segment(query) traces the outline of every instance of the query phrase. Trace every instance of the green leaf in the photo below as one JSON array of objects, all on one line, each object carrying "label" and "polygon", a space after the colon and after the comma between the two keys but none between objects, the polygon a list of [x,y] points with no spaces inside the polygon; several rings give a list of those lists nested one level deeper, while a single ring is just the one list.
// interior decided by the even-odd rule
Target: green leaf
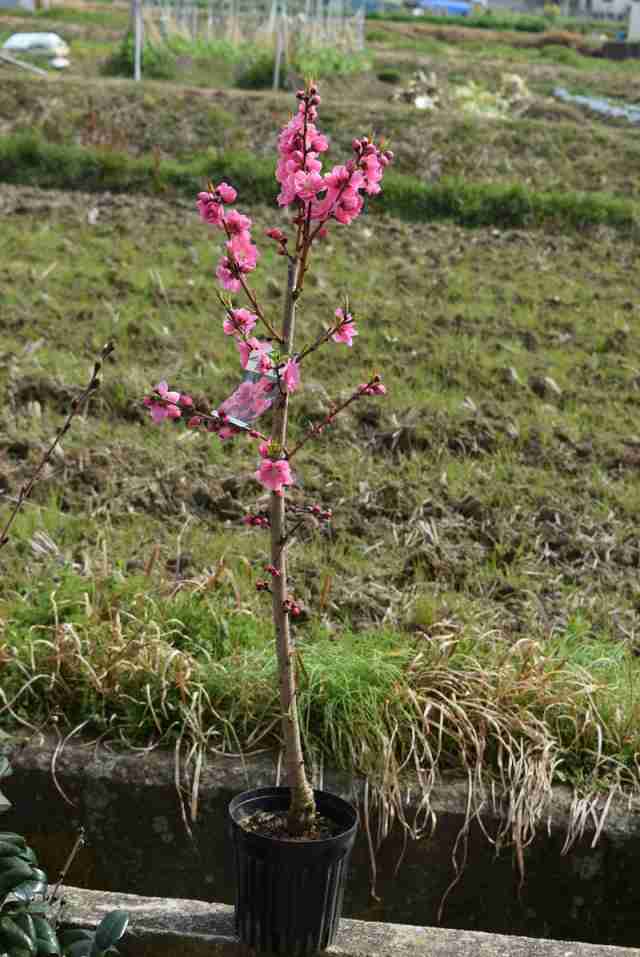
[{"label": "green leaf", "polygon": [[48,882],[47,874],[41,868],[31,866],[31,879],[35,881]]},{"label": "green leaf", "polygon": [[22,848],[15,843],[8,841],[0,840],[0,858],[17,855],[21,856],[27,853],[28,848]]},{"label": "green leaf", "polygon": [[93,950],[91,954],[95,957],[101,952],[105,952],[116,943],[122,937],[125,932],[129,922],[129,916],[128,912],[120,910],[116,910],[107,914],[101,921],[96,930]]},{"label": "green leaf", "polygon": [[0,779],[9,776],[13,773],[11,766],[8,760],[5,756],[0,756]]},{"label": "green leaf", "polygon": [[7,957],[31,957],[31,953],[28,949],[20,947],[13,947],[8,952]]},{"label": "green leaf", "polygon": [[60,957],[61,952],[58,936],[54,929],[46,918],[42,917],[34,917],[33,920],[36,930],[36,945],[38,949],[38,957]]},{"label": "green leaf", "polygon": [[29,938],[33,944],[35,944],[36,934],[34,922],[30,914],[25,909],[21,909],[11,914],[11,918]]},{"label": "green leaf", "polygon": [[29,863],[33,866],[38,867],[38,861],[37,856],[34,850],[30,846],[26,846],[20,853],[21,858]]},{"label": "green leaf", "polygon": [[0,919],[0,940],[4,945],[10,949],[14,947],[25,948],[31,956],[36,954],[36,948],[35,943],[31,938],[11,917],[5,916]]},{"label": "green leaf", "polygon": [[38,957],[59,957],[61,950],[56,933],[49,920],[44,917],[37,915],[33,915],[33,920],[36,936],[36,940]]},{"label": "green leaf", "polygon": [[26,841],[24,837],[18,834],[11,832],[0,832],[0,841],[7,841],[11,843],[17,844],[22,847],[26,847]]},{"label": "green leaf", "polygon": [[28,902],[25,909],[30,913],[32,917],[38,916],[48,919],[50,908],[47,903],[43,901],[37,902]]},{"label": "green leaf", "polygon": [[63,952],[66,957],[89,957],[92,947],[92,941],[88,940],[78,940],[67,948],[66,946]]},{"label": "green leaf", "polygon": [[0,898],[5,896],[24,882],[30,880],[32,873],[32,869],[30,865],[23,861],[15,860],[11,868],[8,869],[0,868]]},{"label": "green leaf", "polygon": [[65,930],[61,933],[61,937],[63,949],[66,949],[69,945],[78,941],[93,941],[94,936],[94,932],[86,929],[76,928]]},{"label": "green leaf", "polygon": [[28,903],[32,901],[35,896],[47,893],[48,885],[47,881],[38,881],[28,880],[21,883],[13,888],[12,892],[18,900]]},{"label": "green leaf", "polygon": [[4,875],[4,874],[22,865],[26,866],[31,874],[31,866],[23,858],[17,848],[14,848],[14,852],[12,856],[0,857],[0,882]]}]

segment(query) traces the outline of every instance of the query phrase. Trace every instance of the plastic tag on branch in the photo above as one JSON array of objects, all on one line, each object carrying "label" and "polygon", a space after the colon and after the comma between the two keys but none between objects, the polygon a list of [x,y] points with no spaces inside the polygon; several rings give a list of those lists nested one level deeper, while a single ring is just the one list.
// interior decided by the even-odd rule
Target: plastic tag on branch
[{"label": "plastic tag on branch", "polygon": [[248,429],[252,423],[270,408],[278,394],[277,374],[271,369],[265,372],[260,371],[261,360],[271,352],[271,346],[251,352],[246,368],[245,375],[242,382],[235,390],[212,414],[219,417],[220,412],[225,413],[225,423],[240,429]]}]

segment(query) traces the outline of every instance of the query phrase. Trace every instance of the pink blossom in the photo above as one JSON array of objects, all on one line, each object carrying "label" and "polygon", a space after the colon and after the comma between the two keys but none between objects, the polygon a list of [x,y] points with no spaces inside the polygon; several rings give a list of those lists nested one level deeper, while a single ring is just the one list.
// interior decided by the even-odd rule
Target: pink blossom
[{"label": "pink blossom", "polygon": [[225,225],[229,234],[232,235],[238,235],[249,231],[253,221],[248,217],[240,213],[236,210],[232,210],[225,215]]},{"label": "pink blossom", "polygon": [[276,493],[282,493],[283,486],[294,485],[294,478],[291,472],[289,464],[285,459],[273,460],[266,458],[262,460],[259,468],[255,473],[255,477],[260,484],[264,487]]},{"label": "pink blossom", "polygon": [[246,273],[251,271],[255,268],[259,254],[256,246],[251,242],[251,238],[249,232],[241,232],[236,235],[226,244],[227,248],[240,269],[240,272]]},{"label": "pink blossom", "polygon": [[313,132],[310,137],[310,145],[312,150],[318,153],[325,152],[329,146],[329,142],[325,135],[317,132]]},{"label": "pink blossom", "polygon": [[259,445],[258,449],[259,455],[263,458],[269,458],[269,451],[271,443],[271,439],[268,440],[263,442]]},{"label": "pink blossom", "polygon": [[299,366],[295,359],[289,359],[284,366],[280,368],[279,373],[281,383],[284,387],[285,392],[292,393],[296,391],[299,386],[300,380],[300,371]]},{"label": "pink blossom", "polygon": [[360,213],[363,207],[363,200],[356,190],[346,189],[339,197],[333,211],[333,217],[341,224],[346,225],[350,224]]},{"label": "pink blossom", "polygon": [[361,395],[385,395],[387,392],[385,385],[379,381],[373,381],[369,383],[364,383],[359,386],[358,390]]},{"label": "pink blossom", "polygon": [[216,191],[220,196],[223,202],[230,204],[234,202],[237,197],[237,191],[227,183],[223,182],[216,187]]},{"label": "pink blossom", "polygon": [[362,157],[361,165],[364,175],[366,192],[370,195],[376,194],[380,192],[381,188],[379,184],[383,174],[383,165],[381,164],[379,155],[376,151]]},{"label": "pink blossom", "polygon": [[216,269],[216,276],[225,290],[236,292],[241,289],[241,284],[239,278],[239,271],[233,261],[228,257],[222,257]]},{"label": "pink blossom", "polygon": [[[325,136],[317,130],[314,124],[317,114],[316,108],[319,98],[307,98],[302,94],[297,112],[281,131],[278,138],[278,162],[275,176],[282,187],[277,202],[283,206],[288,205],[300,198],[310,202],[321,188],[317,179],[310,179],[311,174],[319,174],[322,165],[317,156],[328,148],[328,142]],[[298,175],[297,185],[295,179]]]},{"label": "pink blossom", "polygon": [[231,310],[231,314],[225,320],[223,324],[223,330],[226,335],[236,335],[247,336],[252,330],[256,324],[258,316],[243,308]]},{"label": "pink blossom", "polygon": [[199,192],[197,200],[197,206],[199,210],[201,218],[207,223],[220,227],[222,226],[224,215],[223,207],[215,194],[206,192]]},{"label": "pink blossom", "polygon": [[324,189],[325,185],[323,177],[317,172],[307,172],[300,170],[294,174],[293,179],[296,192],[298,198],[307,201],[315,199],[318,192]]},{"label": "pink blossom", "polygon": [[155,392],[160,399],[165,400],[161,402],[156,401],[154,397],[145,397],[144,403],[150,410],[151,417],[156,424],[160,423],[166,418],[174,419],[181,416],[181,411],[177,405],[180,401],[180,393],[176,391],[169,391],[167,381],[161,381],[155,388]]},{"label": "pink blossom", "polygon": [[350,313],[345,314],[342,309],[338,308],[335,312],[336,317],[341,321],[340,326],[331,337],[334,342],[339,343],[343,343],[350,347],[352,346],[354,337],[358,335],[354,322]]}]

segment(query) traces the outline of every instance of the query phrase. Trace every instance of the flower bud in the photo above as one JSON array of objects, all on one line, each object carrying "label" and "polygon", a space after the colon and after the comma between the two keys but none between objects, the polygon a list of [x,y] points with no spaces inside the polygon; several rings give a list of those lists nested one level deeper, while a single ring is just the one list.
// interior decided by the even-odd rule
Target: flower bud
[{"label": "flower bud", "polygon": [[198,416],[192,416],[187,423],[187,427],[193,429],[198,428],[201,424],[202,419]]}]

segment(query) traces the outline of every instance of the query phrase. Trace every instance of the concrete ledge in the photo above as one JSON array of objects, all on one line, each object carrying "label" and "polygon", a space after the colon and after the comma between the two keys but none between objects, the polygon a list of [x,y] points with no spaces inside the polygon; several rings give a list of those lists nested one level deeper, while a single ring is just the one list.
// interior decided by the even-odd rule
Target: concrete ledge
[{"label": "concrete ledge", "polygon": [[[232,906],[191,900],[155,898],[84,890],[66,886],[62,892],[69,907],[65,923],[69,926],[94,928],[107,911],[114,909],[128,910],[131,916],[130,929],[119,948],[124,957],[247,957],[248,951],[234,938]],[[337,944],[325,953],[338,957],[640,957],[640,949],[499,935],[467,931],[342,919]]]}]

